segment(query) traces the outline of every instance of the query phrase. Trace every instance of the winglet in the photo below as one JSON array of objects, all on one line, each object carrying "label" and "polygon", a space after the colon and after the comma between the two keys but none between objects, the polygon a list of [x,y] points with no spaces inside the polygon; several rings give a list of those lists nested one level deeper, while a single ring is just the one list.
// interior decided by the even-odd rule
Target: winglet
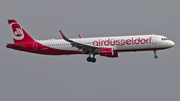
[{"label": "winglet", "polygon": [[79,33],[78,37],[79,35],[79,38],[83,38]]},{"label": "winglet", "polygon": [[61,30],[59,30],[60,33],[63,39],[67,39]]}]

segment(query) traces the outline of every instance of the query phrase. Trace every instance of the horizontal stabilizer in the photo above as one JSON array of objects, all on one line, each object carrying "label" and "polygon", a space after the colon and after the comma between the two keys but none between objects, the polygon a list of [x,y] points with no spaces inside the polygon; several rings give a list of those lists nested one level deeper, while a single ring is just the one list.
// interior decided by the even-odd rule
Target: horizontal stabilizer
[{"label": "horizontal stabilizer", "polygon": [[15,44],[7,44],[6,46],[7,48],[20,49],[24,48],[26,46]]}]

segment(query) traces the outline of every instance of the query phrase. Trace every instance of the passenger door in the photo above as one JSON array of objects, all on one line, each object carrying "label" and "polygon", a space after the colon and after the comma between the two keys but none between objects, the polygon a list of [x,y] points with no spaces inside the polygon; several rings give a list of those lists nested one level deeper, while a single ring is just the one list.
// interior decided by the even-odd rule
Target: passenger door
[{"label": "passenger door", "polygon": [[157,44],[157,37],[153,35],[152,38],[152,43],[153,45]]}]

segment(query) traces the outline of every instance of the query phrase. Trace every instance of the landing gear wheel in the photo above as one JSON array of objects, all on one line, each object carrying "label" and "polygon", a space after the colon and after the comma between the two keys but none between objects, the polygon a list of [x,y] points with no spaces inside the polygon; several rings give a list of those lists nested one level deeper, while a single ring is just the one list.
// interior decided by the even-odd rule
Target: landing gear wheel
[{"label": "landing gear wheel", "polygon": [[156,59],[159,57],[156,55],[153,57]]},{"label": "landing gear wheel", "polygon": [[96,58],[92,57],[94,58],[91,58],[92,63],[95,63],[96,62]]},{"label": "landing gear wheel", "polygon": [[89,62],[91,62],[92,58],[91,60],[91,57],[88,57],[87,60]]},{"label": "landing gear wheel", "polygon": [[[93,53],[89,53],[89,57],[87,57],[87,61],[90,62],[95,63],[96,61],[95,54]],[[90,56],[93,55],[93,57]]]},{"label": "landing gear wheel", "polygon": [[154,50],[154,58],[157,59],[158,58],[156,50]]}]

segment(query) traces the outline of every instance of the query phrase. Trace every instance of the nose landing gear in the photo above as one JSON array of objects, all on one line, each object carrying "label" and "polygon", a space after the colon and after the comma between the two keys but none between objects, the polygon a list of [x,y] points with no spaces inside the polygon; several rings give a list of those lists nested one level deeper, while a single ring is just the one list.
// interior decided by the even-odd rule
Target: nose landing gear
[{"label": "nose landing gear", "polygon": [[158,57],[155,49],[154,51],[154,58],[157,59]]},{"label": "nose landing gear", "polygon": [[153,57],[156,59],[159,57],[156,55]]}]

